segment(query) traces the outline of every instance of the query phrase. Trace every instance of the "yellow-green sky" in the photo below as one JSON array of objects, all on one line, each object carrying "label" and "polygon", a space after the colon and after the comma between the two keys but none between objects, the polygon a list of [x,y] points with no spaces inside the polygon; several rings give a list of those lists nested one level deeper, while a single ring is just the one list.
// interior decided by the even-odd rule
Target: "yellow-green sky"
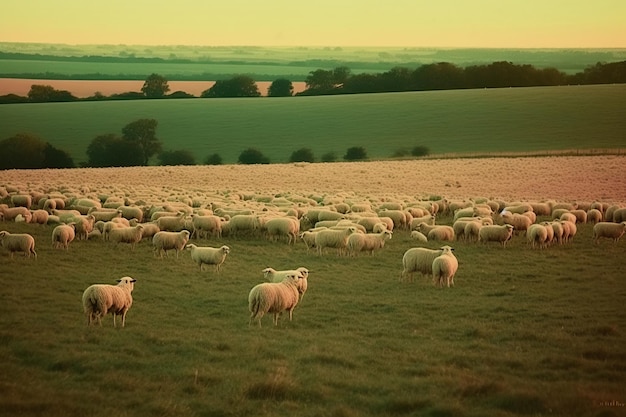
[{"label": "yellow-green sky", "polygon": [[184,0],[170,1],[148,0],[0,0],[0,41],[82,44],[149,44],[299,46],[389,46],[555,48],[626,47],[626,0],[312,0]]}]

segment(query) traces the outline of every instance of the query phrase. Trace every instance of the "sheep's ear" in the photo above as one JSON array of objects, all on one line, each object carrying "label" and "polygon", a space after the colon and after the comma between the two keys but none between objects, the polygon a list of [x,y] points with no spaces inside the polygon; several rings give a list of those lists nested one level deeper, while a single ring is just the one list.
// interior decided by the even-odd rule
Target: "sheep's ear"
[{"label": "sheep's ear", "polygon": [[136,282],[136,279],[132,279],[133,280],[129,281],[133,283]]}]

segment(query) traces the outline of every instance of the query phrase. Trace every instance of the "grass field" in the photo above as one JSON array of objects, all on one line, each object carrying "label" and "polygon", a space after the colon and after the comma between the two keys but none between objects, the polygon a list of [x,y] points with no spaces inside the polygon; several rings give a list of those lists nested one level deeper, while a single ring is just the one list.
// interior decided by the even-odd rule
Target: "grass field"
[{"label": "grass field", "polygon": [[197,162],[201,162],[210,154],[219,153],[226,164],[235,163],[241,151],[249,147],[256,147],[274,162],[287,162],[292,152],[303,147],[311,148],[317,158],[332,151],[340,160],[348,147],[363,146],[371,159],[389,158],[400,149],[409,150],[417,145],[427,146],[433,154],[477,154],[493,152],[530,152],[560,150],[626,148],[626,125],[622,109],[626,107],[626,87],[622,85],[604,85],[506,89],[466,90],[316,97],[121,101],[6,105],[0,107],[0,138],[5,138],[20,132],[33,133],[57,147],[68,151],[77,163],[87,160],[85,151],[92,138],[107,133],[120,133],[123,126],[139,118],[155,118],[159,123],[156,136],[163,142],[165,150],[188,149],[194,153]]},{"label": "grass field", "polygon": [[[300,243],[294,246],[253,236],[199,241],[203,245],[229,245],[232,249],[221,274],[199,271],[186,252],[180,258],[154,259],[149,242],[143,242],[133,251],[98,240],[73,242],[67,252],[50,248],[51,227],[4,222],[2,230],[31,233],[37,241],[37,261],[0,251],[0,355],[0,412],[4,415],[38,415],[279,416],[518,416],[622,416],[626,397],[626,316],[623,309],[626,241],[591,243],[591,225],[580,225],[573,242],[533,251],[519,235],[505,248],[461,242],[453,243],[460,264],[453,289],[436,289],[428,278],[417,276],[415,282],[399,282],[402,253],[417,243],[400,230],[376,255],[342,259],[331,253],[320,258]],[[214,182],[190,175],[191,167],[113,169],[6,172],[1,183],[23,190],[62,191],[76,195],[121,194],[133,199],[197,198],[203,206],[210,202],[253,205],[273,190],[285,197],[318,194],[332,200],[380,202],[421,197],[391,189],[393,166],[407,162],[335,164],[347,178],[368,177],[372,188],[357,182],[349,192],[341,183],[308,180],[319,163],[305,167],[283,166],[279,176],[267,175],[271,167],[257,166],[206,167],[224,173]],[[460,178],[464,187],[451,189],[442,182],[430,180],[429,192],[469,197],[485,196],[490,188],[484,181],[468,182],[477,163],[490,167],[494,184],[505,180],[519,185],[513,192],[518,199],[532,198],[537,190],[569,200],[587,201],[613,187],[617,191],[609,201],[623,203],[623,157],[582,157],[561,159],[565,179],[541,183],[540,176],[550,177],[556,158],[537,158],[537,173],[531,159],[493,160],[423,161],[450,178]],[[290,323],[283,318],[275,329],[265,317],[263,329],[248,326],[247,293],[262,277],[260,271],[268,265],[279,269],[303,266],[310,268],[309,289]],[[101,327],[87,328],[80,301],[82,292],[89,284],[112,282],[126,274],[138,279],[125,329],[113,329],[110,316]],[[616,176],[615,181],[597,185],[608,174],[592,170],[601,166]],[[415,189],[423,191],[428,180],[416,174]],[[522,181],[506,174],[508,168],[521,173]],[[438,222],[450,225],[451,218],[443,215]],[[250,200],[237,202],[235,196],[246,194]],[[250,177],[263,179],[251,184]]]}]

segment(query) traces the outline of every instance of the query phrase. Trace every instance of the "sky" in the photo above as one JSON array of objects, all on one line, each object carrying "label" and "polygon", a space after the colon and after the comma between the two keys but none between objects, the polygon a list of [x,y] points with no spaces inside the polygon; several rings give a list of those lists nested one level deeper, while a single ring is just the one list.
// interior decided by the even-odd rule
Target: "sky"
[{"label": "sky", "polygon": [[2,0],[0,11],[0,42],[22,42],[82,44],[249,46],[339,46],[536,48],[626,48],[626,0],[318,0],[174,0],[110,0],[104,1],[82,0]]}]

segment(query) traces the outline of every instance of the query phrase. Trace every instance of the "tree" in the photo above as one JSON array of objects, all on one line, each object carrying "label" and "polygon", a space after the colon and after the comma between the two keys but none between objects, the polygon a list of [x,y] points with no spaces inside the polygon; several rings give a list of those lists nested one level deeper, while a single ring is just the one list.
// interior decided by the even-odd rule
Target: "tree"
[{"label": "tree", "polygon": [[170,90],[167,80],[163,76],[153,73],[146,79],[141,89],[142,93],[148,98],[160,98],[164,97],[166,93]]},{"label": "tree", "polygon": [[327,152],[321,156],[321,161],[324,162],[335,162],[337,159],[337,157],[335,153],[333,152]]},{"label": "tree", "polygon": [[367,159],[367,154],[366,150],[362,147],[352,147],[347,149],[346,153],[343,158],[344,160],[348,161],[352,161],[363,160]]},{"label": "tree", "polygon": [[0,169],[28,169],[51,168],[71,168],[75,166],[73,161],[67,152],[56,148],[50,144],[35,136],[20,133],[7,139],[0,141]]},{"label": "tree", "polygon": [[141,165],[148,165],[149,158],[160,152],[162,148],[162,144],[156,137],[156,128],[158,124],[157,120],[153,119],[140,119],[126,125],[122,130],[123,137],[125,140],[136,144],[142,156],[142,161]]},{"label": "tree", "polygon": [[114,134],[106,134],[98,136],[92,140],[88,146],[86,151],[88,158],[87,165],[91,167],[130,166],[137,166],[142,164],[143,158],[141,150],[137,143],[128,141]]},{"label": "tree", "polygon": [[314,155],[312,150],[308,148],[301,148],[301,149],[294,151],[291,155],[289,159],[290,162],[314,162]]},{"label": "tree", "polygon": [[283,78],[278,79],[274,80],[268,89],[268,97],[288,97],[293,95],[294,86],[290,80]]},{"label": "tree", "polygon": [[160,165],[196,165],[195,159],[193,155],[190,151],[186,150],[174,150],[172,151],[165,151],[160,153],[158,157],[159,159]]},{"label": "tree", "polygon": [[65,151],[56,148],[48,143],[47,142],[43,150],[44,154],[44,168],[74,168],[75,164],[73,160],[69,154]]},{"label": "tree", "polygon": [[250,76],[240,75],[227,80],[219,80],[210,88],[201,93],[201,97],[206,98],[245,97],[258,97],[261,95],[255,82]]},{"label": "tree", "polygon": [[418,146],[413,147],[411,151],[411,155],[416,157],[429,155],[430,151],[428,147],[422,145],[418,145]]},{"label": "tree", "polygon": [[208,165],[221,165],[223,162],[222,158],[219,154],[215,153],[210,155],[205,159],[205,164]]},{"label": "tree", "polygon": [[262,152],[255,148],[249,148],[243,151],[242,151],[238,158],[238,162],[242,164],[269,164],[270,162],[269,158],[262,154]]},{"label": "tree", "polygon": [[55,90],[52,86],[46,85],[39,85],[33,84],[30,89],[28,93],[28,97],[31,102],[67,102],[79,100],[74,96],[68,91],[64,90]]}]

